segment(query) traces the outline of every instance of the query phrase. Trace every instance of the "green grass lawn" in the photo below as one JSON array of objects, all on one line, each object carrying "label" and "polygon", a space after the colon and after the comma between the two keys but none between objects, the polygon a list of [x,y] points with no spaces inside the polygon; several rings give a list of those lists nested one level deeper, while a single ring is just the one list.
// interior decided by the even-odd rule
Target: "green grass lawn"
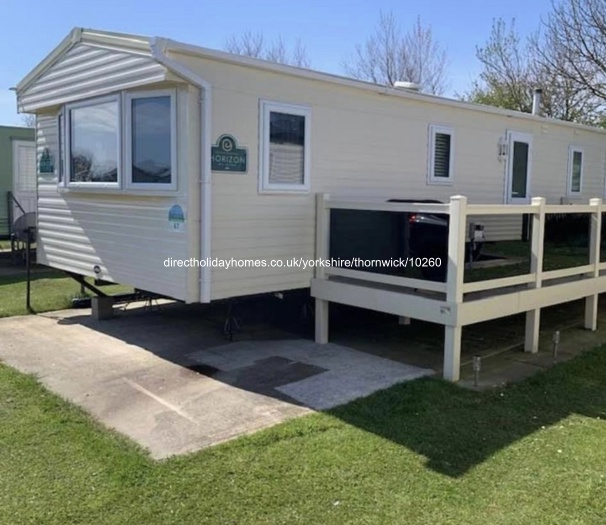
[{"label": "green grass lawn", "polygon": [[[38,270],[32,275],[31,292],[31,300],[33,308],[36,312],[41,312],[70,308],[73,297],[81,297],[80,284],[59,271],[47,270]],[[27,314],[26,305],[26,280],[24,274],[0,276],[0,318]],[[115,294],[133,290],[129,287],[116,285],[101,288],[106,294]]]},{"label": "green grass lawn", "polygon": [[314,414],[196,454],[155,463],[132,443],[100,427],[79,410],[46,391],[35,380],[0,365],[0,523],[5,524],[239,524],[408,524],[505,525],[604,524],[606,517],[606,348],[601,348],[514,386],[480,395],[437,380],[427,379],[397,386],[323,414]]},{"label": "green grass lawn", "polygon": [[[519,260],[520,262],[516,264],[485,268],[477,268],[467,269],[465,273],[465,282],[471,282],[526,274],[530,272],[530,243],[519,241],[503,241],[486,245],[482,252],[512,260]],[[589,264],[589,254],[587,246],[579,246],[549,243],[545,243],[544,250],[544,271],[548,271],[584,265]]]}]

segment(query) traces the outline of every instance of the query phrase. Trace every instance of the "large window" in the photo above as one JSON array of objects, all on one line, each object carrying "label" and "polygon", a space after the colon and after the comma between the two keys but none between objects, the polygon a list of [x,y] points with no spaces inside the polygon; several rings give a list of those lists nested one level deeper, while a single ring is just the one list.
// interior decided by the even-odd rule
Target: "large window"
[{"label": "large window", "polygon": [[432,125],[429,129],[429,153],[428,182],[435,184],[451,184],[453,177],[453,132],[452,128]]},{"label": "large window", "polygon": [[119,97],[111,97],[67,106],[69,159],[68,168],[68,185],[75,185],[118,186],[120,173],[120,124]]},{"label": "large window", "polygon": [[127,174],[127,186],[134,188],[174,188],[176,181],[176,127],[174,105],[174,97],[171,92],[161,91],[162,92],[134,93],[126,96],[127,124],[126,164]]},{"label": "large window", "polygon": [[260,191],[309,191],[310,131],[310,109],[305,107],[266,102],[261,102],[260,155]]},{"label": "large window", "polygon": [[569,194],[576,194],[581,193],[583,172],[583,150],[577,147],[571,146],[569,149],[568,183],[568,188]]},{"label": "large window", "polygon": [[[59,163],[60,183],[66,182],[67,186],[78,187],[153,190],[175,190],[177,178],[176,163],[176,95],[174,90],[131,92],[67,105],[58,117],[60,143],[65,136],[65,155],[63,155],[63,144],[59,145],[60,153],[67,161]],[[63,178],[64,167],[67,172]]]}]

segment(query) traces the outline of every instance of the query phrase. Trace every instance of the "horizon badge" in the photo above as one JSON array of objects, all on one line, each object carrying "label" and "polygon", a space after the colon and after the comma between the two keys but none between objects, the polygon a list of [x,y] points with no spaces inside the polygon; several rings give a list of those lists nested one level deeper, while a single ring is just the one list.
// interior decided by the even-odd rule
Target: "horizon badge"
[{"label": "horizon badge", "polygon": [[245,173],[247,170],[247,148],[238,147],[237,142],[233,136],[226,134],[222,134],[217,140],[216,144],[211,147],[211,171],[224,171]]}]

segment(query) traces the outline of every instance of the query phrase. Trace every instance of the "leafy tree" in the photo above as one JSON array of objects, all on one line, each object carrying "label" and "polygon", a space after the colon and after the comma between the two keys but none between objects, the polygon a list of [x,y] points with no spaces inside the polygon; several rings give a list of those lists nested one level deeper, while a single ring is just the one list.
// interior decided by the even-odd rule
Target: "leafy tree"
[{"label": "leafy tree", "polygon": [[546,116],[564,120],[592,124],[600,123],[603,118],[602,102],[589,90],[584,88],[570,76],[562,73],[565,69],[563,48],[558,45],[549,45],[545,35],[538,30],[523,41],[516,29],[514,19],[509,25],[502,19],[498,19],[493,22],[492,32],[484,47],[476,47],[476,55],[484,67],[478,79],[474,82],[470,91],[463,98],[470,101],[525,112],[531,112],[534,88],[541,88],[543,92],[541,113]]}]

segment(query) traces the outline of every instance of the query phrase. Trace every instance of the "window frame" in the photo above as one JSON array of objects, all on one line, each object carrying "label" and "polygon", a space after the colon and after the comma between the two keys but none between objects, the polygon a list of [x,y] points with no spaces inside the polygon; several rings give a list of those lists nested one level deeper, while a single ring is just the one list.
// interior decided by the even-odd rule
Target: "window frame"
[{"label": "window frame", "polygon": [[66,113],[64,105],[57,114],[57,133],[58,137],[57,144],[57,152],[58,158],[56,164],[56,173],[58,186],[62,187],[66,186],[66,154]]},{"label": "window frame", "polygon": [[[450,126],[434,124],[430,124],[428,132],[429,135],[428,140],[428,161],[427,184],[434,185],[452,185],[454,178],[454,161],[455,137],[454,128]],[[445,134],[450,136],[449,176],[447,178],[435,176],[435,157],[436,135],[439,134]]]},{"label": "window frame", "polygon": [[[98,188],[105,189],[120,189],[122,186],[123,163],[122,146],[122,110],[121,93],[97,97],[66,104],[63,109],[64,115],[63,119],[64,129],[65,143],[64,172],[64,185],[69,188],[87,188],[94,189]],[[72,133],[72,126],[71,111],[75,109],[103,104],[110,102],[115,102],[117,107],[117,178],[116,182],[101,182],[71,181],[71,175]]]},{"label": "window frame", "polygon": [[[302,105],[266,100],[260,100],[259,139],[259,193],[278,193],[295,194],[310,193],[311,131],[311,107]],[[303,158],[304,165],[303,170],[303,184],[290,184],[270,183],[269,178],[269,157],[270,135],[270,118],[271,112],[276,112],[299,116],[303,116],[305,120],[304,147]]]},{"label": "window frame", "polygon": [[[572,196],[577,196],[582,194],[583,186],[584,171],[585,161],[585,155],[584,148],[576,145],[569,145],[568,162],[567,187],[567,195]],[[574,154],[578,152],[581,153],[581,164],[579,186],[579,190],[575,192],[572,188],[573,180]]]},{"label": "window frame", "polygon": [[[124,120],[123,120],[125,136],[124,143],[124,189],[131,190],[177,191],[178,168],[177,133],[177,117],[176,100],[177,96],[176,89],[157,89],[159,90],[131,91],[124,93]],[[159,183],[149,183],[133,182],[132,177],[132,148],[133,144],[132,137],[133,132],[132,119],[132,101],[136,99],[154,98],[168,96],[170,99],[171,167],[171,181],[169,184]]]}]

